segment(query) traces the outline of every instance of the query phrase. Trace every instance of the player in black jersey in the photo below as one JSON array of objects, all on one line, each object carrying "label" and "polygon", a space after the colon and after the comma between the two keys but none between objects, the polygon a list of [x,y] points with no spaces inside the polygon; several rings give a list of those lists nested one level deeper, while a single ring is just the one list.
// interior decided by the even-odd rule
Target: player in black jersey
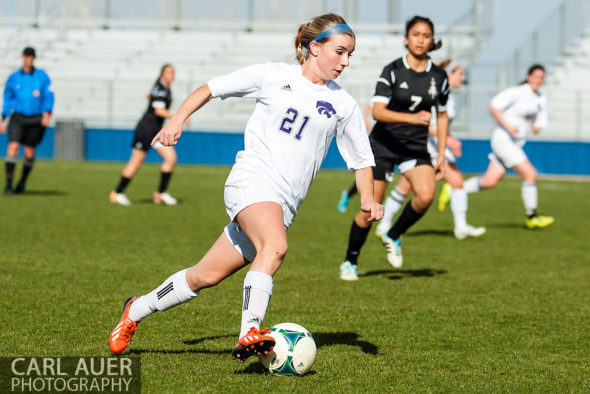
[{"label": "player in black jersey", "polygon": [[[134,138],[132,144],[132,154],[127,164],[123,169],[120,181],[116,189],[110,193],[109,199],[113,203],[130,206],[132,204],[124,193],[125,189],[144,161],[154,136],[161,130],[164,120],[173,116],[169,110],[171,102],[170,84],[174,81],[175,71],[172,65],[166,63],[162,68],[159,77],[148,96],[149,100],[148,108],[136,126]],[[154,148],[164,161],[161,166],[161,178],[159,188],[153,195],[153,202],[168,205],[176,205],[177,200],[171,196],[166,191],[168,185],[178,157],[173,147],[166,147],[161,144],[155,144]]]},{"label": "player in black jersey", "polygon": [[[434,26],[430,19],[419,16],[415,16],[406,23],[406,32],[404,40],[408,53],[384,67],[382,74],[377,81],[373,104],[373,117],[377,121],[371,133],[370,140],[376,163],[373,169],[375,200],[381,202],[384,196],[388,174],[392,173],[396,164],[401,172],[410,182],[415,194],[391,229],[381,237],[386,248],[388,261],[395,269],[402,266],[401,235],[423,216],[433,201],[437,179],[442,178],[444,167],[444,154],[449,121],[446,110],[449,89],[446,72],[441,68],[433,64],[428,55],[429,51],[440,48],[442,42],[434,40]],[[367,221],[368,213],[360,211],[355,217],[350,232],[346,258],[340,268],[340,278],[346,280],[358,280],[357,262],[358,256],[370,230],[371,223]],[[428,128],[433,107],[437,113],[438,133],[438,157],[434,169],[427,148]]]}]

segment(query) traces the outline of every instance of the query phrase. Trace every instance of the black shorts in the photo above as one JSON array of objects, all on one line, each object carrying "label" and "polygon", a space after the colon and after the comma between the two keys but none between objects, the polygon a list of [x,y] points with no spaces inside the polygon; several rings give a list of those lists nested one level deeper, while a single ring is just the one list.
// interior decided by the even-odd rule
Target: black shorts
[{"label": "black shorts", "polygon": [[29,147],[36,147],[42,140],[46,128],[41,123],[42,115],[30,116],[26,116],[14,113],[10,117],[8,128],[9,142],[17,142]]},{"label": "black shorts", "polygon": [[424,143],[424,146],[414,144],[406,147],[403,143],[391,144],[387,146],[373,138],[370,138],[371,147],[374,155],[376,165],[373,169],[373,176],[375,180],[387,181],[391,180],[395,165],[397,165],[402,175],[405,171],[420,165],[427,165],[432,166],[431,158]]},{"label": "black shorts", "polygon": [[131,146],[134,148],[142,150],[147,152],[151,147],[151,142],[155,136],[161,129],[161,125],[157,123],[145,121],[141,120],[138,124],[135,130],[134,137]]}]

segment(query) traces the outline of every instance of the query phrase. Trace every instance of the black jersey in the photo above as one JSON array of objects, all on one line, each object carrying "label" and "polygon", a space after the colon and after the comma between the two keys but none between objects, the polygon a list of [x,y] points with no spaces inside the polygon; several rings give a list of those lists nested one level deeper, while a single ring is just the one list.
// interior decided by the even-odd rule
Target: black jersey
[{"label": "black jersey", "polygon": [[149,122],[153,124],[156,128],[161,128],[163,123],[165,119],[156,115],[155,112],[155,108],[164,108],[169,109],[172,100],[171,96],[171,92],[169,88],[165,86],[159,79],[155,84],[150,93],[150,97],[147,109],[139,123]]},{"label": "black jersey", "polygon": [[[416,72],[409,67],[405,55],[384,67],[383,71],[377,81],[373,102],[381,102],[387,104],[387,109],[397,112],[408,113],[416,113],[423,110],[431,112],[433,105],[440,112],[446,111],[446,106],[450,90],[448,84],[446,72],[441,68],[433,64],[429,58],[427,69],[423,72]],[[393,144],[400,144],[417,146],[426,148],[426,144],[428,133],[428,126],[405,123],[394,123],[376,122],[370,136],[386,146]]]}]

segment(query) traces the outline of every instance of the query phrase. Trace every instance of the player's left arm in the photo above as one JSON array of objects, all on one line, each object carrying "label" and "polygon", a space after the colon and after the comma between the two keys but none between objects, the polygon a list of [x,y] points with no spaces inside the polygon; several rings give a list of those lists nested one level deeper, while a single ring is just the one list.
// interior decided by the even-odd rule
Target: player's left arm
[{"label": "player's left arm", "polygon": [[43,114],[41,122],[43,126],[48,127],[50,119],[53,109],[55,97],[51,81],[48,75],[44,73],[42,82],[41,103],[42,112]]},{"label": "player's left arm", "polygon": [[370,222],[379,220],[383,217],[384,209],[383,205],[376,202],[374,198],[374,189],[373,187],[374,183],[372,167],[367,167],[355,170],[355,176],[357,188],[358,189],[361,202],[361,211],[370,213],[368,220]]},{"label": "player's left arm", "polygon": [[438,154],[437,161],[434,168],[437,180],[444,178],[444,168],[445,152],[447,141],[448,128],[449,124],[449,120],[447,112],[443,111],[437,113],[437,120]]},{"label": "player's left arm", "polygon": [[172,146],[176,144],[182,133],[182,128],[189,116],[211,100],[212,96],[211,90],[207,84],[205,84],[193,91],[185,100],[177,112],[176,112],[167,125],[159,131],[153,139],[151,143],[153,145],[158,141],[166,146]]},{"label": "player's left arm", "polygon": [[7,127],[7,122],[6,118],[11,115],[14,108],[14,101],[16,96],[14,87],[15,85],[15,78],[12,74],[6,82],[3,97],[2,119],[0,123],[0,134],[5,134]]},{"label": "player's left arm", "polygon": [[336,134],[336,141],[340,154],[347,164],[348,169],[355,171],[355,176],[357,188],[359,192],[361,203],[361,210],[370,213],[369,221],[380,220],[383,216],[384,209],[382,205],[376,202],[374,196],[374,183],[372,166],[375,165],[374,157],[370,145],[369,140],[364,123],[363,114],[356,103],[347,116],[338,123]]},{"label": "player's left arm", "polygon": [[445,74],[442,80],[442,83],[440,87],[440,93],[437,98],[437,106],[436,117],[437,121],[438,153],[437,161],[434,167],[437,181],[444,177],[444,171],[445,151],[447,143],[447,139],[449,123],[449,118],[446,110],[450,89],[447,78]]}]

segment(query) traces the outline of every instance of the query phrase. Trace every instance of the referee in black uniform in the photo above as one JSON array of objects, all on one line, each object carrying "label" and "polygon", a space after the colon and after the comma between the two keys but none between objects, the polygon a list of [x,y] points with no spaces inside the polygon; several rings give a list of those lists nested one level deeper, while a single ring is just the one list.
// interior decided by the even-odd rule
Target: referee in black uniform
[{"label": "referee in black uniform", "polygon": [[[127,164],[124,168],[117,188],[110,193],[109,200],[113,203],[128,206],[131,202],[124,193],[125,189],[144,161],[148,151],[151,147],[152,140],[162,127],[164,120],[173,116],[169,110],[172,99],[170,87],[175,77],[175,71],[173,66],[169,64],[164,64],[161,69],[160,74],[149,95],[148,107],[136,127],[132,147],[132,154]],[[153,201],[158,204],[177,205],[177,200],[166,191],[177,160],[175,148],[164,146],[157,142],[153,147],[164,160],[161,166],[160,184],[157,191],[153,193]]]},{"label": "referee in black uniform", "polygon": [[[54,95],[50,79],[44,70],[34,68],[35,48],[27,47],[22,51],[23,66],[9,76],[5,86],[3,98],[2,120],[0,124],[0,134],[4,134],[8,128],[9,139],[5,161],[6,184],[4,190],[5,195],[25,192],[25,183],[34,163],[36,146],[41,142],[46,128],[49,123],[54,101]],[[24,147],[25,160],[22,175],[14,191],[13,189],[13,176],[21,143]],[[11,118],[7,126],[7,117]]]},{"label": "referee in black uniform", "polygon": [[[377,121],[370,136],[370,140],[376,163],[373,171],[375,183],[375,200],[381,202],[386,188],[386,174],[392,173],[395,165],[410,182],[415,195],[411,201],[406,205],[398,219],[387,233],[382,236],[382,240],[387,249],[387,260],[395,269],[402,266],[401,235],[423,216],[433,200],[436,186],[436,179],[442,177],[448,122],[446,107],[449,91],[447,76],[443,69],[433,64],[428,55],[428,51],[440,48],[441,44],[434,41],[434,25],[427,17],[415,16],[406,23],[405,43],[408,50],[407,54],[386,66],[377,81],[375,94],[373,100],[373,117]],[[341,267],[341,278],[347,280],[355,280],[358,275],[356,266],[359,252],[367,237],[371,223],[367,221],[368,213],[358,212],[351,227],[346,258]],[[436,112],[438,124],[438,147],[439,155],[434,169],[427,148],[428,127],[432,112]]]}]

